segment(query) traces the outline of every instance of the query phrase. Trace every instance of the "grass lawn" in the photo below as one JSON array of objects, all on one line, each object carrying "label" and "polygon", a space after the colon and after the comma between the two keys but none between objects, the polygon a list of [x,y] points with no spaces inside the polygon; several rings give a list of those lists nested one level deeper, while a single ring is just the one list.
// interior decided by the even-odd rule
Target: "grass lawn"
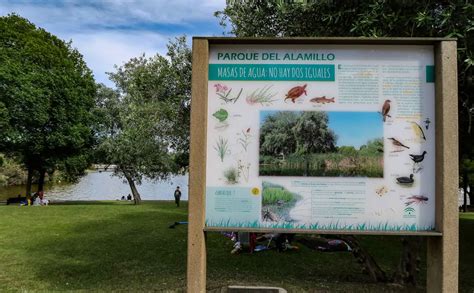
[{"label": "grass lawn", "polygon": [[[187,206],[185,202],[181,208],[176,208],[172,202],[146,202],[142,205],[135,206],[125,202],[97,202],[93,203],[74,203],[40,207],[0,206],[0,291],[28,291],[79,290],[109,291],[113,290],[128,291],[155,291],[159,290],[184,291],[186,283],[186,226],[177,226],[174,230],[167,227],[174,222],[187,220]],[[208,289],[214,289],[231,284],[236,285],[241,284],[282,286],[291,292],[310,291],[316,289],[334,292],[369,292],[398,291],[396,286],[371,283],[361,271],[354,258],[348,253],[324,253],[312,251],[300,245],[299,251],[281,253],[269,251],[252,254],[231,255],[232,243],[218,233],[211,233],[208,238]],[[474,290],[473,270],[474,256],[474,213],[462,215],[461,224],[461,292],[470,292]],[[384,269],[396,268],[400,244],[397,237],[364,237],[363,241]],[[420,286],[416,291],[424,292],[424,276]],[[426,261],[422,260],[423,268]]]}]

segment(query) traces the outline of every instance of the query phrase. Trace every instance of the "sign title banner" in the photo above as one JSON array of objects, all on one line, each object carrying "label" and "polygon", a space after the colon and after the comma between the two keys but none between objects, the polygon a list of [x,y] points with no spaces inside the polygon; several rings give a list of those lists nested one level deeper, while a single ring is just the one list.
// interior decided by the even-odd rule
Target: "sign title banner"
[{"label": "sign title banner", "polygon": [[331,64],[209,64],[209,80],[221,80],[225,81],[229,80],[250,81],[335,81],[335,66]]}]

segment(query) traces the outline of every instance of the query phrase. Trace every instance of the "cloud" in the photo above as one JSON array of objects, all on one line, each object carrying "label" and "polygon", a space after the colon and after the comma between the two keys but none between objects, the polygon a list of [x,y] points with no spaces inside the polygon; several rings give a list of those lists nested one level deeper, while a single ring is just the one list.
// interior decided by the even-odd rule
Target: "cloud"
[{"label": "cloud", "polygon": [[114,71],[114,65],[120,66],[131,58],[138,56],[144,53],[148,56],[152,56],[158,53],[162,55],[166,54],[167,49],[168,37],[155,33],[139,31],[135,32],[111,31],[98,31],[98,32],[83,34],[75,34],[70,37],[74,40],[72,45],[77,48],[83,55],[89,67],[93,69],[96,80],[110,86],[112,85],[105,72],[110,72]]},{"label": "cloud", "polygon": [[54,25],[67,30],[82,29],[87,28],[92,29],[113,28],[117,26],[122,27],[129,27],[133,29],[140,29],[144,24],[164,25],[191,25],[197,22],[217,22],[213,15],[214,12],[222,8],[225,4],[224,0],[211,0],[203,1],[187,0],[167,1],[133,0],[113,0],[91,1],[72,0],[66,1],[18,1],[8,0],[0,5],[0,12],[3,14],[14,11],[27,18],[32,19],[47,26]]},{"label": "cloud", "polygon": [[180,35],[220,35],[222,31],[218,24],[218,20],[213,16],[214,11],[223,9],[226,0],[207,0],[203,1],[187,0],[163,0],[159,1],[143,0],[104,0],[100,1],[82,0],[46,0],[28,1],[6,0],[0,3],[0,15],[4,15],[14,12],[28,19],[37,25],[65,40],[72,40],[74,45],[83,55],[88,65],[93,71],[97,81],[112,86],[105,73],[112,71],[114,64],[120,65],[131,58],[145,53],[148,57],[157,53],[165,54],[168,40]]}]

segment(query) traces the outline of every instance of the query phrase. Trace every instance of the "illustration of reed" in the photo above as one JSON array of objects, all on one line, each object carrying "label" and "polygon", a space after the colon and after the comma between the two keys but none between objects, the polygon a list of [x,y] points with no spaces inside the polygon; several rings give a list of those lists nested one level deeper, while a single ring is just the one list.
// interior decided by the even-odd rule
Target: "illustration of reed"
[{"label": "illustration of reed", "polygon": [[251,141],[252,137],[251,133],[250,132],[251,128],[247,128],[246,130],[242,130],[241,133],[237,134],[239,135],[238,142],[247,153],[247,148]]},{"label": "illustration of reed", "polygon": [[238,173],[239,177],[241,176],[244,178],[245,182],[248,182],[249,179],[250,169],[251,164],[249,163],[245,163],[241,161],[243,160],[239,160],[238,163]]},{"label": "illustration of reed", "polygon": [[272,104],[275,100],[271,99],[277,95],[277,92],[271,92],[271,87],[272,89],[273,85],[268,85],[270,86],[265,86],[262,88],[257,89],[247,96],[246,99],[247,103],[251,105],[258,104],[262,105],[263,106],[267,106],[272,105]]},{"label": "illustration of reed", "polygon": [[235,104],[242,94],[243,88],[241,88],[238,94],[234,97],[230,97],[231,91],[232,93],[232,88],[229,88],[225,85],[218,83],[220,84],[215,84],[214,86],[216,89],[216,93],[220,99],[226,103],[233,103]]},{"label": "illustration of reed", "polygon": [[216,142],[216,144],[214,147],[218,155],[221,160],[221,162],[223,162],[226,155],[230,154],[230,152],[228,144],[228,140],[220,136]]}]

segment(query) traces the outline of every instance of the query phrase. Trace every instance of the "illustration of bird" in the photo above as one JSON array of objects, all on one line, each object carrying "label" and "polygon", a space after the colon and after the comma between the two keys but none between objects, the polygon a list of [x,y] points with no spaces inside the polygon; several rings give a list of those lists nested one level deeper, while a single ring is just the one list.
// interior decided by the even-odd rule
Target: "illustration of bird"
[{"label": "illustration of bird", "polygon": [[409,147],[405,145],[398,140],[392,137],[389,137],[391,138],[387,138],[392,141],[392,144],[398,148],[403,148],[401,147],[409,149]]},{"label": "illustration of bird", "polygon": [[412,174],[411,173],[409,177],[400,177],[396,178],[397,182],[400,184],[410,184],[414,183],[414,177],[413,179],[414,175]]},{"label": "illustration of bird", "polygon": [[390,110],[390,104],[391,100],[385,100],[385,101],[382,107],[382,111],[381,113],[383,117],[383,121],[385,122],[387,116],[391,118],[392,117],[388,114]]},{"label": "illustration of bird", "polygon": [[426,118],[425,122],[424,120],[426,130],[428,130],[429,126],[429,125],[431,122],[429,118]]},{"label": "illustration of bird", "polygon": [[425,156],[425,154],[427,154],[426,150],[425,152],[424,150],[423,153],[419,155],[409,154],[410,157],[414,163],[419,163],[423,161]]},{"label": "illustration of bird", "polygon": [[[424,150],[423,153],[419,155],[409,154],[410,157],[413,162],[413,173],[416,173],[422,170],[423,169],[420,163],[424,160],[425,154],[427,154],[426,150],[425,152]],[[419,168],[416,168],[417,167]]]},{"label": "illustration of bird", "polygon": [[417,137],[426,141],[426,137],[422,128],[418,123],[414,122],[410,122],[412,126],[412,128],[415,133],[415,134]]}]

